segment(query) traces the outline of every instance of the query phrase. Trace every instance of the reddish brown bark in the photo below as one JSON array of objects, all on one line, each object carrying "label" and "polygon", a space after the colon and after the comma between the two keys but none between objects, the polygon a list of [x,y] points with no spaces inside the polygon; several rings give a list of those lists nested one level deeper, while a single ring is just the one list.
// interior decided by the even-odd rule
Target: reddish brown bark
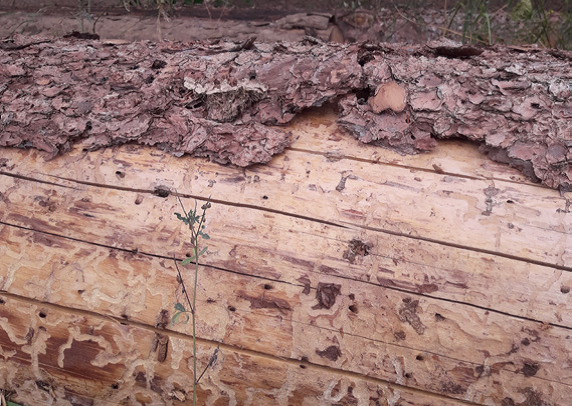
[{"label": "reddish brown bark", "polygon": [[572,53],[497,47],[483,50],[451,44],[438,43],[412,47],[382,44],[327,45],[310,38],[302,43],[260,44],[250,40],[242,43],[216,41],[207,43],[137,43],[117,45],[71,39],[50,40],[31,37],[16,37],[0,44],[0,146],[36,147],[55,155],[70,149],[75,140],[85,139],[89,149],[131,142],[153,145],[177,155],[188,153],[242,166],[267,161],[290,143],[289,135],[274,126],[286,124],[300,111],[329,102],[340,104],[339,123],[363,142],[371,142],[406,153],[416,153],[434,148],[438,138],[460,137],[481,143],[483,151],[492,158],[515,166],[532,178],[551,187],[572,188]]}]

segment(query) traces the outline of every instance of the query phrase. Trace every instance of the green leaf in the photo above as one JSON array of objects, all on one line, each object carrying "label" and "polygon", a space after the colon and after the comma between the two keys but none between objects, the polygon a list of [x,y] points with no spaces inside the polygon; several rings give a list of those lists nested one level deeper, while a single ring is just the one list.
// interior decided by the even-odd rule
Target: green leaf
[{"label": "green leaf", "polygon": [[174,213],[179,220],[183,221],[184,224],[187,225],[189,224],[189,222],[188,218],[184,217],[179,213]]},{"label": "green leaf", "polygon": [[186,265],[192,262],[195,258],[194,256],[186,258],[185,259],[181,261],[181,265]]},{"label": "green leaf", "polygon": [[187,311],[181,311],[177,312],[172,316],[171,323],[172,326],[179,322],[179,318],[182,314],[183,315],[187,318],[186,319],[183,323],[188,323],[190,319],[190,318]]},{"label": "green leaf", "polygon": [[184,305],[179,302],[178,302],[174,304],[175,311],[176,310],[180,312],[185,312],[186,310],[184,306]]},{"label": "green leaf", "polygon": [[199,254],[199,256],[203,255],[207,250],[208,248],[206,245],[201,251]]},{"label": "green leaf", "polygon": [[171,323],[172,326],[176,324],[180,315],[184,313],[178,312],[176,313],[172,316]]},{"label": "green leaf", "polygon": [[201,232],[201,235],[203,239],[208,239],[206,240],[210,239],[210,237],[207,233]]}]

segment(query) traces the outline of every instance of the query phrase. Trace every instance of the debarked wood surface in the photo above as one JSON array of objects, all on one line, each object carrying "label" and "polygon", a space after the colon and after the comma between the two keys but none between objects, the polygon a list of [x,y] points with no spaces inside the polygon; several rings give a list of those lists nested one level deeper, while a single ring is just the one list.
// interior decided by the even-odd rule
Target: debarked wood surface
[{"label": "debarked wood surface", "polygon": [[[205,365],[216,346],[220,347],[217,364],[204,375],[198,392],[199,404],[226,405],[569,405],[572,391],[572,253],[570,197],[527,181],[520,173],[480,156],[475,145],[447,141],[427,155],[405,156],[360,143],[337,128],[334,113],[325,107],[299,116],[286,130],[296,139],[288,150],[268,163],[245,169],[219,165],[200,158],[178,158],[134,144],[92,152],[75,151],[46,162],[37,150],[2,149],[0,155],[0,384],[24,405],[190,404],[192,397],[192,341],[190,324],[166,325],[160,321],[172,315],[173,303],[183,299],[172,257],[184,258],[191,248],[183,225],[172,214],[180,209],[175,191],[187,207],[211,197],[212,207],[207,213],[208,251],[199,275],[197,304],[199,365]],[[190,286],[194,272],[185,266],[184,277]]]}]

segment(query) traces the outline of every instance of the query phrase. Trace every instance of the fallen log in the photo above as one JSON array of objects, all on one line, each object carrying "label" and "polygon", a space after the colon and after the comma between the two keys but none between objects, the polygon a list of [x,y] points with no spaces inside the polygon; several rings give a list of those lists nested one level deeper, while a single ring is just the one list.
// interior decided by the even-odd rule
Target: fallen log
[{"label": "fallen log", "polygon": [[[0,158],[0,388],[19,404],[175,404],[190,399],[193,379],[190,324],[165,324],[183,293],[173,261],[191,253],[185,226],[172,214],[197,199],[199,207],[210,196],[212,203],[207,222],[208,249],[198,282],[197,361],[204,367],[216,347],[220,347],[217,364],[206,373],[197,392],[200,404],[230,404],[284,405],[293,404],[514,405],[529,404],[568,405],[571,382],[568,349],[570,340],[572,268],[570,201],[554,190],[525,182],[514,169],[480,158],[474,145],[452,140],[440,142],[439,149],[422,155],[401,155],[346,137],[334,122],[338,116],[333,110],[315,109],[297,117],[279,130],[292,132],[293,144],[265,165],[222,166],[202,158],[176,157],[146,146],[132,145],[86,152],[76,147],[46,163],[38,150],[5,149]],[[184,280],[193,281],[192,269],[181,267]]]},{"label": "fallen log", "polygon": [[104,42],[17,36],[0,44],[0,116],[0,146],[32,147],[47,151],[52,157],[69,150],[80,139],[88,150],[131,142],[155,146],[177,155],[206,156],[215,161],[243,166],[267,161],[291,143],[289,135],[275,127],[289,122],[299,111],[333,102],[339,106],[338,123],[361,141],[391,148],[405,154],[418,153],[436,148],[438,139],[459,137],[480,143],[482,151],[494,160],[510,164],[538,183],[565,190],[572,189],[572,71],[570,67],[572,53],[562,51],[498,47],[483,49],[443,42],[407,47],[385,44],[325,44],[311,38],[301,43],[262,44],[249,40],[243,42],[215,41],[204,43],[149,43],[113,44]]}]

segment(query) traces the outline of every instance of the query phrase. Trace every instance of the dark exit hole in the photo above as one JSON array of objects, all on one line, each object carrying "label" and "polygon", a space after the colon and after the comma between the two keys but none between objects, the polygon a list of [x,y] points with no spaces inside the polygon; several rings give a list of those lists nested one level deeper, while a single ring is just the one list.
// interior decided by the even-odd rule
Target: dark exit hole
[{"label": "dark exit hole", "polygon": [[356,305],[350,305],[349,308],[350,311],[354,313],[358,313],[358,310]]},{"label": "dark exit hole", "polygon": [[119,178],[123,178],[125,177],[125,173],[121,171],[116,171],[115,173]]},{"label": "dark exit hole", "polygon": [[406,373],[404,374],[405,378],[411,378],[411,374],[410,373]]},{"label": "dark exit hole", "polygon": [[421,361],[425,360],[424,359],[424,357],[420,354],[416,356],[416,360]]},{"label": "dark exit hole", "polygon": [[357,102],[359,105],[363,105],[367,103],[368,99],[372,96],[373,92],[369,87],[364,88],[366,89],[361,89],[356,92],[356,96]]},{"label": "dark exit hole", "polygon": [[236,310],[237,309],[233,306],[228,306],[228,310],[232,312],[235,312]]},{"label": "dark exit hole", "polygon": [[46,314],[45,313],[41,311],[40,313],[39,311],[39,317],[42,318],[46,318]]},{"label": "dark exit hole", "polygon": [[268,200],[268,196],[264,195],[262,198],[262,199],[267,200]]},{"label": "dark exit hole", "polygon": [[270,290],[274,287],[272,285],[268,284],[264,284],[264,289],[266,290]]},{"label": "dark exit hole", "polygon": [[170,195],[170,191],[166,188],[164,187],[156,187],[153,192],[154,195],[162,198],[166,198]]},{"label": "dark exit hole", "polygon": [[118,383],[114,383],[111,385],[112,389],[117,390],[119,387]]},{"label": "dark exit hole", "polygon": [[304,365],[300,365],[298,366],[302,369],[306,369],[307,367]]}]

